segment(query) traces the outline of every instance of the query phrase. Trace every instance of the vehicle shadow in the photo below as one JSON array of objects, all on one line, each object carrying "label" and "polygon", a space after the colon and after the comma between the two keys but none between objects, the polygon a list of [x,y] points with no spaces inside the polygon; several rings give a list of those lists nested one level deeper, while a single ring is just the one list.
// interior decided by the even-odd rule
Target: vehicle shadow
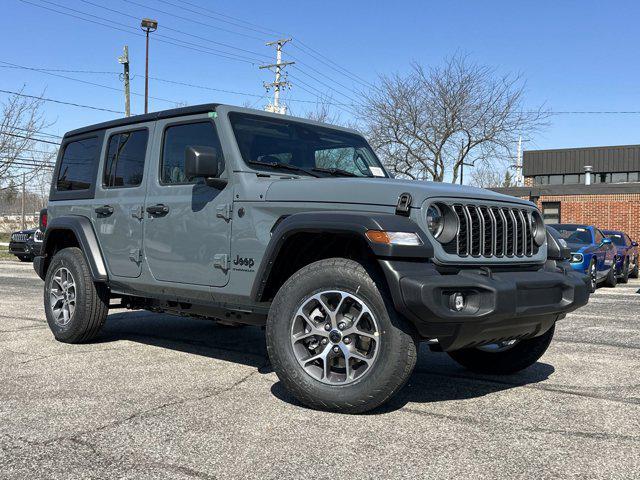
[{"label": "vehicle shadow", "polygon": [[[415,370],[404,388],[386,404],[367,413],[373,415],[388,413],[402,408],[411,403],[427,403],[469,399],[480,397],[493,393],[537,383],[548,379],[555,370],[553,366],[542,362],[538,362],[524,371],[511,375],[503,375],[499,376],[476,374],[461,367],[456,363],[445,353],[434,353],[430,351],[427,345],[421,345]],[[272,393],[281,400],[295,405],[302,406],[299,402],[284,390],[283,385],[279,382],[272,386]]]},{"label": "vehicle shadow", "polygon": [[[227,327],[210,321],[141,311],[117,311],[110,315],[95,343],[107,343],[124,340],[241,364],[254,367],[263,375],[273,372],[267,357],[264,333],[260,327]],[[554,367],[546,363],[540,362],[525,370],[514,375],[498,376],[475,374],[462,368],[444,353],[432,353],[424,343],[420,348],[416,367],[406,386],[388,403],[368,413],[374,415],[392,412],[412,403],[426,403],[477,398],[493,393],[544,381],[555,371]],[[305,408],[283,388],[282,383],[278,381],[271,388],[271,393],[281,401]]]},{"label": "vehicle shadow", "polygon": [[260,327],[248,326],[235,327],[225,326],[212,321],[141,311],[118,311],[109,315],[99,336],[94,343],[107,343],[123,340],[154,346],[250,366],[257,368],[260,373],[270,373],[271,369],[268,360],[265,343],[264,333]]}]

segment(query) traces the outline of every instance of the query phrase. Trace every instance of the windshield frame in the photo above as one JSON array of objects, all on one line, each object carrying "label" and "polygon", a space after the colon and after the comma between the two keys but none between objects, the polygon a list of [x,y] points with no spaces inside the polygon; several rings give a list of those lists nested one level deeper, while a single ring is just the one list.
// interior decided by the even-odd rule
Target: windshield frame
[{"label": "windshield frame", "polygon": [[[358,178],[381,179],[390,179],[394,177],[389,173],[365,138],[359,133],[351,130],[324,124],[318,122],[284,116],[281,118],[266,114],[237,110],[232,110],[227,113],[227,118],[232,136],[238,150],[240,162],[249,170],[272,175],[276,173],[288,176],[299,176],[323,178]],[[286,165],[299,168],[297,170],[279,165],[287,162],[274,162],[273,166],[259,163],[259,159],[253,160],[247,158],[236,129],[236,122],[238,118],[248,118],[275,124],[290,125],[304,129],[325,132],[329,134],[351,137],[355,140],[353,145],[344,148],[354,148],[354,152],[360,149],[365,149],[368,157],[363,159],[367,166],[380,169],[381,175],[377,175],[369,170],[369,175],[357,174],[350,176],[344,175],[339,172],[340,168],[322,168],[318,170],[313,170],[318,166],[302,166],[292,162]],[[298,141],[304,146],[304,140],[291,140]],[[328,170],[338,170],[333,173]]]}]

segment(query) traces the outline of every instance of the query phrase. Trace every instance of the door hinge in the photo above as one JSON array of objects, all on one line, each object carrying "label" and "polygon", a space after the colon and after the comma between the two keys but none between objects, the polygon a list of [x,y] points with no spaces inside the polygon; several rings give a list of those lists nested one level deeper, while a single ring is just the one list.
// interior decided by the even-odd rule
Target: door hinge
[{"label": "door hinge", "polygon": [[217,213],[217,217],[222,218],[226,221],[229,221],[232,217],[233,208],[232,204],[221,204],[216,207]]},{"label": "door hinge", "polygon": [[226,254],[216,254],[213,258],[213,264],[214,268],[219,268],[222,270],[226,271],[228,270],[230,265],[229,256]]},{"label": "door hinge", "polygon": [[140,263],[142,260],[142,250],[140,249],[134,249],[130,250],[129,255],[130,260],[136,263]]},{"label": "door hinge", "polygon": [[144,208],[141,204],[140,206],[132,207],[130,211],[133,218],[137,218],[139,220],[143,220],[144,218]]}]

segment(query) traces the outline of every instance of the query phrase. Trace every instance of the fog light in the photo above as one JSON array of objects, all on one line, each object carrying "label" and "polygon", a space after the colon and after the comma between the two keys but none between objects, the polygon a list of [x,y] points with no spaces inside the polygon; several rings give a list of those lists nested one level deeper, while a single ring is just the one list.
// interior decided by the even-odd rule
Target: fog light
[{"label": "fog light", "polygon": [[458,312],[462,311],[465,307],[465,298],[463,294],[459,292],[456,292],[450,296],[450,309]]}]

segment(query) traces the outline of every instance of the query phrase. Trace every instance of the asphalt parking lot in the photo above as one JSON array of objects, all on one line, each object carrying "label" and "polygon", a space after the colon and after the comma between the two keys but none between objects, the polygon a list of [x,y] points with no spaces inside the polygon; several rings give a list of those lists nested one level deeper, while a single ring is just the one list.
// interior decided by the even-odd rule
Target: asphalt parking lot
[{"label": "asphalt parking lot", "polygon": [[210,322],[142,312],[113,311],[98,342],[85,345],[67,345],[55,342],[45,322],[42,304],[42,284],[28,263],[0,262],[0,478],[138,478],[359,478],[638,478],[640,470],[640,280],[612,289],[600,288],[588,306],[561,321],[550,349],[535,366],[520,374],[504,377],[481,376],[464,371],[441,353],[432,353],[424,346],[409,385],[385,408],[360,417],[332,414],[304,409],[283,391],[266,358],[263,332],[258,328],[227,329]]}]

